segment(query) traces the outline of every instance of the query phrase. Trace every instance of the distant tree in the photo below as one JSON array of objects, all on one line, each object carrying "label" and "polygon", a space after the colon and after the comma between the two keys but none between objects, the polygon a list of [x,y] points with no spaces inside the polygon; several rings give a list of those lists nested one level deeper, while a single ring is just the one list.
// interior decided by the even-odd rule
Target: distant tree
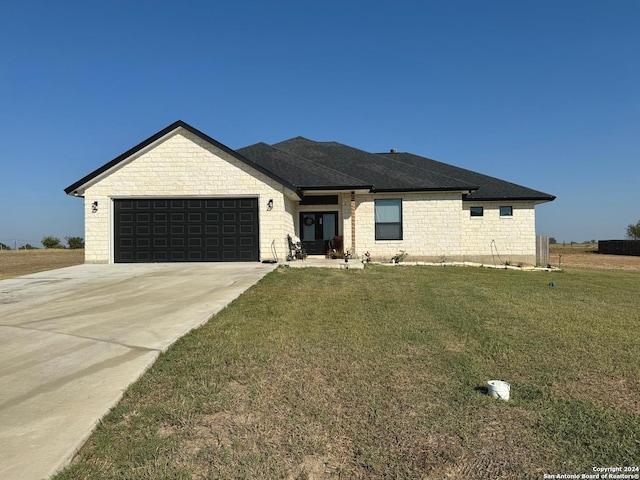
[{"label": "distant tree", "polygon": [[0,242],[0,250],[11,250],[11,248],[9,246],[5,244]]},{"label": "distant tree", "polygon": [[28,244],[25,244],[22,248],[26,250],[38,249],[38,247],[35,247],[30,244],[26,243]]},{"label": "distant tree", "polygon": [[55,249],[64,248],[59,238],[51,236],[45,236],[41,241],[42,245],[47,249]]},{"label": "distant tree", "polygon": [[549,239],[549,243],[552,244],[556,244],[558,243],[555,237],[550,237]]},{"label": "distant tree", "polygon": [[640,219],[635,225],[630,223],[627,227],[626,231],[626,235],[629,239],[636,240],[640,240]]},{"label": "distant tree", "polygon": [[85,245],[84,244],[84,239],[81,237],[70,237],[68,236],[64,238],[67,242],[69,250],[70,249],[83,249]]}]

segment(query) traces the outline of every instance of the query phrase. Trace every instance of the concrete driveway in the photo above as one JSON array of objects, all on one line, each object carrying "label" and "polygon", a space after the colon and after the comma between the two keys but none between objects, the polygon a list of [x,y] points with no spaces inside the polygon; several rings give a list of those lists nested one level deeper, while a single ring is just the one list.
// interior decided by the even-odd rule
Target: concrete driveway
[{"label": "concrete driveway", "polygon": [[256,263],[187,263],[183,264],[148,264],[82,265],[0,281],[0,478],[25,480],[47,478],[66,465],[88,437],[96,424],[120,399],[124,390],[152,365],[160,353],[185,333],[206,321],[276,266]]}]

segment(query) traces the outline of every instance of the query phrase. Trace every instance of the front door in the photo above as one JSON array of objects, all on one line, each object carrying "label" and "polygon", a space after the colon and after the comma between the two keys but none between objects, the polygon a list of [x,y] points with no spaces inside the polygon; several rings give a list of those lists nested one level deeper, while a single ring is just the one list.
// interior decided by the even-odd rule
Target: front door
[{"label": "front door", "polygon": [[328,249],[328,241],[332,240],[338,233],[338,217],[337,212],[304,212],[300,214],[300,222],[301,240],[303,248],[310,255],[324,255]]}]

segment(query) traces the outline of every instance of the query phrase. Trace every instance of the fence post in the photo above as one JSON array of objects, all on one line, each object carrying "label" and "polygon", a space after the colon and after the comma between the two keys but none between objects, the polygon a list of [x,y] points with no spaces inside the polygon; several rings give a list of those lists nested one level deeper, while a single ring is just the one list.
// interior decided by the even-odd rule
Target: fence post
[{"label": "fence post", "polygon": [[550,264],[549,259],[549,236],[536,236],[536,264],[542,266],[546,266]]}]

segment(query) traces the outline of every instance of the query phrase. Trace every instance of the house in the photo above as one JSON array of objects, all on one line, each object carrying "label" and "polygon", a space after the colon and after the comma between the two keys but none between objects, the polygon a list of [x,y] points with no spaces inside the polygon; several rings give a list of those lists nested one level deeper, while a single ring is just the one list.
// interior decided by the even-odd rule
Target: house
[{"label": "house", "polygon": [[401,251],[406,251],[414,261],[471,261],[491,263],[497,255],[505,262],[535,264],[535,205],[554,200],[555,196],[409,153],[371,153],[334,142],[316,142],[299,136],[273,145],[258,143],[235,151],[182,121],[176,122],[64,189],[67,194],[85,198],[85,259],[87,263],[206,261],[247,261],[284,260],[289,252],[287,236],[298,236],[309,254],[323,255],[336,235],[343,238],[344,249],[359,257],[368,251],[374,260],[387,261]]}]

